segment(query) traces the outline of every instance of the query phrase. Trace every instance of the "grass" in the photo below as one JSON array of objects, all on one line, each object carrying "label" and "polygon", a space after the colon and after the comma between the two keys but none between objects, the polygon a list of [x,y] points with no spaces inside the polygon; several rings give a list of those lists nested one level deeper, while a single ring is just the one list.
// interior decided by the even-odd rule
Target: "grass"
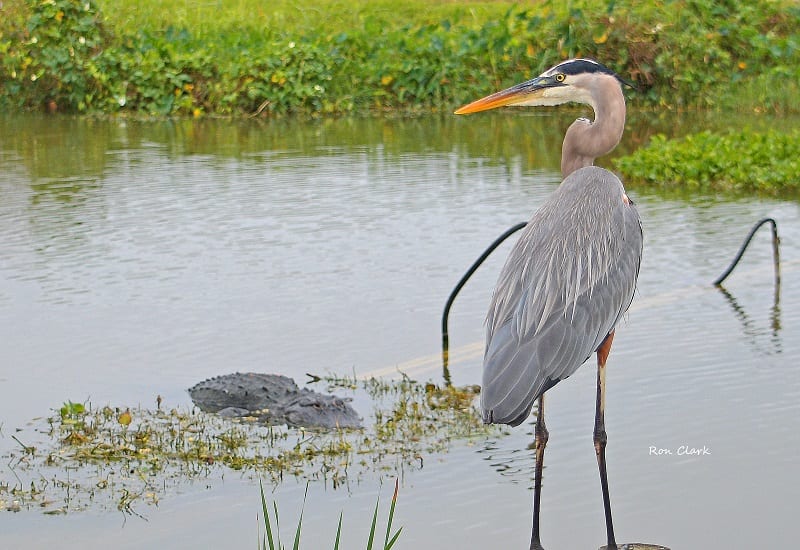
[{"label": "grass", "polygon": [[132,29],[140,28],[161,29],[172,27],[186,28],[201,39],[213,38],[243,27],[249,32],[285,32],[293,34],[329,34],[334,27],[337,32],[348,32],[362,28],[367,24],[379,24],[388,28],[407,25],[414,26],[434,24],[451,17],[469,17],[478,22],[501,18],[516,3],[505,1],[474,1],[432,0],[423,2],[416,0],[397,2],[389,0],[326,0],[321,2],[276,0],[268,3],[258,0],[213,0],[194,2],[183,0],[167,3],[156,0],[132,0],[128,2],[117,0],[97,0],[107,25],[115,28]]},{"label": "grass", "polygon": [[667,0],[655,4],[627,0],[577,0],[567,3],[543,0],[522,6],[508,2],[456,2],[411,0],[403,3],[334,0],[260,3],[253,0],[165,3],[154,0],[5,0],[0,21],[0,109],[117,114],[266,116],[449,111],[459,104],[528,77],[567,57],[586,56],[600,59],[639,85],[638,103],[661,109],[728,108],[785,113],[800,109],[795,99],[800,77],[800,8],[789,0]]},{"label": "grass", "polygon": [[[280,529],[278,507],[274,500],[271,507],[267,504],[263,486],[260,481],[260,491],[264,529],[264,535],[259,544],[259,550],[284,550],[285,546],[280,539]],[[390,550],[394,546],[402,531],[402,527],[392,534],[392,526],[399,489],[399,481],[395,480],[394,490],[387,518],[383,544],[379,548],[383,550]],[[378,524],[378,516],[380,497],[378,497],[373,514],[365,550],[373,550],[375,543],[375,537]],[[304,494],[299,517],[292,545],[292,550],[299,550],[304,509],[308,493],[308,484],[307,482]],[[339,550],[341,540],[343,513],[340,513],[332,550]]]}]

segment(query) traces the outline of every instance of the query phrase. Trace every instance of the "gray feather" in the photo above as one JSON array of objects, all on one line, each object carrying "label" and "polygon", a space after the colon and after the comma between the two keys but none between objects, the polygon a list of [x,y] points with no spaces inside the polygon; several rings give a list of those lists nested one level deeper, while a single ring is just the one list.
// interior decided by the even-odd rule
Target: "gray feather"
[{"label": "gray feather", "polygon": [[624,188],[618,178],[603,168],[588,166],[570,174],[534,215],[517,242],[500,274],[489,309],[481,402],[485,422],[518,425],[528,416],[535,400],[546,390],[575,372],[591,355],[620,320],[632,301],[642,253],[642,234],[638,214],[634,206],[623,201]]}]

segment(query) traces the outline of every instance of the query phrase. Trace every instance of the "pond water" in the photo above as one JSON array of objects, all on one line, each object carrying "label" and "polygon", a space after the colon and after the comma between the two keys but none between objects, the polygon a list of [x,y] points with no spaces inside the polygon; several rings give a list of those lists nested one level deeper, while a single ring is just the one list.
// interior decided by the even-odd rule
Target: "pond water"
[{"label": "pond water", "polygon": [[[499,233],[529,216],[559,182],[560,139],[576,113],[516,113],[406,120],[331,120],[306,122],[202,121],[135,122],[25,116],[0,118],[0,452],[6,453],[30,435],[30,421],[67,401],[154,406],[157,394],[170,406],[190,404],[186,388],[207,377],[239,370],[282,373],[304,381],[306,372],[398,376],[441,382],[439,317],[447,295],[469,265]],[[659,543],[676,548],[793,547],[799,533],[794,516],[800,492],[795,473],[800,444],[800,283],[800,211],[795,200],[670,194],[629,186],[644,223],[645,249],[637,296],[616,337],[608,368],[607,423],[609,480],[618,541]],[[396,548],[528,548],[531,510],[532,422],[503,436],[455,447],[448,453],[426,457],[424,467],[403,470],[395,525],[404,527]],[[190,484],[137,511],[147,520],[102,509],[51,517],[36,510],[0,513],[0,546],[7,548],[257,547],[260,501],[257,482],[230,472],[225,478]],[[596,548],[604,544],[603,510],[592,441],[595,371],[591,362],[550,391],[541,537],[547,548]],[[377,495],[386,503],[392,491],[375,474],[337,490],[312,482],[305,509],[302,548],[331,548],[340,511],[344,511],[344,548],[363,547]],[[489,259],[462,291],[450,315],[451,373],[455,384],[480,383],[484,311],[512,238]],[[782,286],[775,295],[769,231],[760,232],[722,294],[710,284],[725,268],[753,223],[769,215],[777,220],[782,241]],[[654,131],[677,134],[693,127],[728,124],[672,115],[658,120],[634,114],[620,151],[632,150]],[[303,498],[304,482],[290,479],[275,490],[288,540]],[[796,120],[753,119],[749,126],[796,125]],[[0,465],[0,484],[16,482],[5,460]],[[682,454],[683,447],[708,450],[706,455]]]}]

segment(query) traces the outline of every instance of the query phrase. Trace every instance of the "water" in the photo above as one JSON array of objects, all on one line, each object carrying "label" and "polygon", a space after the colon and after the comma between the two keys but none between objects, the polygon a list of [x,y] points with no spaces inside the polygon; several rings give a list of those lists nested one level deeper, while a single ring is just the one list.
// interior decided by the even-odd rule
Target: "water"
[{"label": "water", "polygon": [[[279,372],[303,381],[306,372],[408,374],[439,381],[440,313],[449,291],[479,252],[507,227],[526,219],[557,185],[561,136],[575,112],[544,116],[500,114],[492,116],[264,123],[219,121],[112,122],[46,117],[0,118],[0,450],[3,454],[30,435],[30,422],[66,400],[152,406],[158,394],[170,405],[190,403],[185,388],[206,377],[238,370]],[[618,540],[665,544],[674,548],[791,547],[798,536],[792,514],[800,492],[794,473],[800,438],[795,426],[800,409],[799,343],[800,214],[796,201],[695,195],[676,197],[628,187],[644,221],[645,253],[636,300],[618,332],[609,362],[607,413],[609,478]],[[395,522],[405,527],[398,548],[528,547],[530,525],[533,427],[529,422],[505,436],[425,458],[424,468],[404,471]],[[231,474],[220,480],[189,484],[154,507],[139,508],[148,521],[99,509],[53,518],[34,511],[0,513],[2,547],[125,548],[256,547],[259,495],[254,481]],[[595,373],[591,363],[549,392],[548,443],[543,495],[542,538],[547,548],[596,548],[604,543],[603,513],[592,442]],[[344,511],[344,548],[363,547],[377,494],[386,502],[391,490],[369,476],[341,491],[312,484],[303,521],[305,548],[332,547],[339,511]],[[484,314],[494,281],[511,244],[501,247],[463,290],[451,312],[452,375],[456,384],[479,383]],[[754,222],[767,215],[777,219],[782,240],[782,288],[776,304],[768,231],[759,234],[723,294],[711,287]],[[656,121],[634,116],[621,150],[631,150],[652,131],[687,132],[684,119]],[[275,491],[290,538],[305,486],[290,480]],[[680,454],[683,447],[709,450],[704,456]],[[750,126],[797,123],[755,119]],[[0,481],[15,482],[3,462]]]}]

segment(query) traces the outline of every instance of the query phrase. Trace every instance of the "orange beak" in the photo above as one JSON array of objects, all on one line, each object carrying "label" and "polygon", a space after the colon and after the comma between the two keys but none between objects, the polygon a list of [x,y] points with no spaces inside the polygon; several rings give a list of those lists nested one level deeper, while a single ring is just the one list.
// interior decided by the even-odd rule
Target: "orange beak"
[{"label": "orange beak", "polygon": [[468,104],[455,111],[457,115],[474,113],[505,106],[524,105],[537,105],[537,100],[541,99],[545,90],[553,85],[550,78],[546,77],[538,77],[500,91]]}]

